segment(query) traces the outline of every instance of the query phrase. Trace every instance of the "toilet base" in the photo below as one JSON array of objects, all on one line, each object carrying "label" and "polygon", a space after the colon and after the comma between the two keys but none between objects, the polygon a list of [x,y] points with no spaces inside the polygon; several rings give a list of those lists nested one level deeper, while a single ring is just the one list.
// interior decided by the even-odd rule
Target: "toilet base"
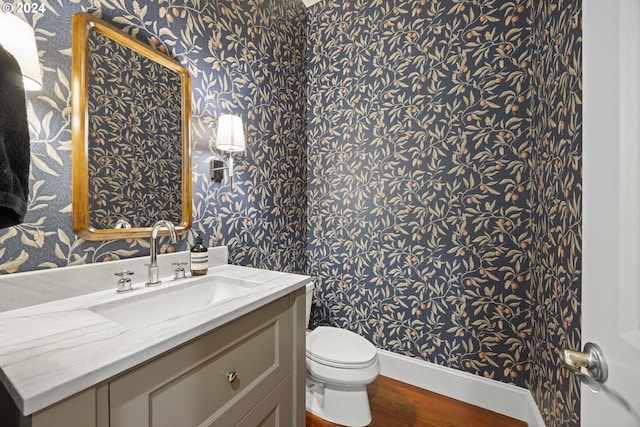
[{"label": "toilet base", "polygon": [[363,427],[369,425],[372,421],[366,385],[349,385],[349,386],[330,384],[326,384],[315,381],[307,376],[306,385],[306,410],[316,416],[333,423],[351,427]]}]

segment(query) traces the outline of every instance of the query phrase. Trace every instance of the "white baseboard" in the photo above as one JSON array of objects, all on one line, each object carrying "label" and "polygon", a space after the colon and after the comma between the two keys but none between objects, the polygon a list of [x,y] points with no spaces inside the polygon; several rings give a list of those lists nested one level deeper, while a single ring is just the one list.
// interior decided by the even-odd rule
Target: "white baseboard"
[{"label": "white baseboard", "polygon": [[529,427],[546,427],[544,422],[529,390],[513,385],[500,382],[450,368],[445,367],[409,357],[378,349],[378,353],[381,366],[381,375],[388,377],[458,400],[527,422]]}]

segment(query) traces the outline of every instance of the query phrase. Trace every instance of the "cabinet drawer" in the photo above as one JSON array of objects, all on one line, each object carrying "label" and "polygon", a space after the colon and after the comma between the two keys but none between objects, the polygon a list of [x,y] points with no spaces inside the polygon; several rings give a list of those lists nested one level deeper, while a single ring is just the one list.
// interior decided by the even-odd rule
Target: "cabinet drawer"
[{"label": "cabinet drawer", "polygon": [[291,388],[289,382],[283,381],[235,426],[240,427],[288,427],[292,426],[291,415]]},{"label": "cabinet drawer", "polygon": [[241,427],[291,427],[293,424],[291,420],[292,416],[291,378],[287,377],[282,381],[253,408],[248,408],[243,401],[238,402],[237,404],[228,409],[218,419],[205,421],[200,427],[228,427],[232,426]]},{"label": "cabinet drawer", "polygon": [[[277,301],[158,358],[110,382],[109,387],[111,427],[126,426],[196,426],[205,422],[212,423],[229,408],[241,401],[241,407],[251,408],[287,375],[290,367],[292,350],[290,342],[291,328],[287,298]],[[237,379],[229,383],[228,374],[237,372]]]}]

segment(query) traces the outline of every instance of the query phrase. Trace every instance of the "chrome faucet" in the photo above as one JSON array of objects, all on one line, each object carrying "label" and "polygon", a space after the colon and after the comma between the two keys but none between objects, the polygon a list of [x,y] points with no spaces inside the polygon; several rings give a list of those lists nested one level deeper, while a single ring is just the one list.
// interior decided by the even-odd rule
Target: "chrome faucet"
[{"label": "chrome faucet", "polygon": [[116,223],[114,227],[116,229],[130,229],[131,227],[131,225],[127,220],[123,219],[119,219]]},{"label": "chrome faucet", "polygon": [[146,286],[153,286],[158,285],[162,282],[159,279],[159,268],[157,264],[157,257],[158,235],[159,230],[164,227],[168,230],[173,243],[177,243],[178,239],[175,227],[171,222],[163,220],[156,222],[152,228],[150,242],[150,263],[145,265],[148,265],[148,281],[146,282]]}]

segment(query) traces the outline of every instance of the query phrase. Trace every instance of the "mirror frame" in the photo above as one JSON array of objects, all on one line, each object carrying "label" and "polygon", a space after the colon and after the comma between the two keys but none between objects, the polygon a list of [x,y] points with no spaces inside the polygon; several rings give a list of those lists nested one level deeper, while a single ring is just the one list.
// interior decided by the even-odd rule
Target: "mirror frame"
[{"label": "mirror frame", "polygon": [[[181,130],[182,134],[182,215],[180,224],[176,224],[176,231],[181,234],[191,228],[192,220],[191,135],[191,83],[189,74],[185,67],[177,61],[143,43],[96,17],[87,13],[77,13],[73,16],[72,29],[72,148],[72,228],[75,233],[86,240],[92,241],[149,237],[153,227],[143,227],[120,229],[97,229],[91,226],[89,212],[88,140],[88,80],[88,41],[89,31],[94,31],[143,56],[180,75],[181,80],[182,114]],[[169,234],[164,229],[159,234]]]}]

